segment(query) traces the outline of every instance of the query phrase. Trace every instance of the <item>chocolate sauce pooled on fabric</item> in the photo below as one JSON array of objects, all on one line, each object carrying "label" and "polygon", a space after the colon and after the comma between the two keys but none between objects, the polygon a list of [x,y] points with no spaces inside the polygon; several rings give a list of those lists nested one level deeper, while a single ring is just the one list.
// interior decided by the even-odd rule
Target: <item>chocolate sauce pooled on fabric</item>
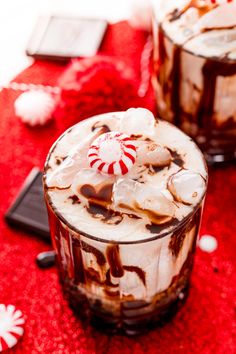
[{"label": "chocolate sauce pooled on fabric", "polygon": [[[52,239],[56,250],[60,276],[64,291],[73,307],[82,316],[108,330],[124,332],[131,335],[141,332],[152,324],[160,321],[177,310],[177,304],[182,302],[178,294],[187,290],[193,255],[200,220],[195,216],[200,214],[207,183],[206,167],[200,151],[190,138],[168,123],[154,118],[151,112],[140,108],[122,112],[106,114],[87,119],[68,130],[55,144],[52,148],[46,164],[44,178],[45,197],[49,211]],[[100,151],[95,141],[114,143],[109,140],[112,136],[116,139],[125,139],[127,149],[133,150],[132,161],[126,174],[116,169],[116,175],[109,172],[109,165],[106,174],[98,169],[104,157],[113,163],[110,159],[114,151]],[[95,154],[99,157],[91,168],[88,157]],[[67,156],[58,166],[57,159],[61,156]],[[105,139],[96,140],[104,134]],[[130,159],[129,152],[124,159]]]},{"label": "chocolate sauce pooled on fabric", "polygon": [[236,103],[235,99],[236,83],[236,0],[222,4],[200,1],[182,1],[177,5],[169,0],[163,0],[156,12],[158,21],[158,33],[159,41],[158,46],[159,66],[156,70],[154,81],[157,94],[159,115],[174,123],[195,139],[206,154],[209,161],[223,161],[235,158],[236,150],[235,137],[236,123]]}]

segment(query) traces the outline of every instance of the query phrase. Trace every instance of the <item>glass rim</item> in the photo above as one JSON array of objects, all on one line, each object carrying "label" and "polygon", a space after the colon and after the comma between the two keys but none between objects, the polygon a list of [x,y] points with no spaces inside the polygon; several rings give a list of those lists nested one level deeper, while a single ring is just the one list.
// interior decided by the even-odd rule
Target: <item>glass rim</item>
[{"label": "glass rim", "polygon": [[168,35],[166,31],[163,27],[162,23],[161,23],[157,21],[156,23],[159,29],[159,26],[165,36],[175,47],[179,48],[184,52],[188,54],[192,55],[195,57],[207,60],[210,60],[214,62],[227,64],[232,65],[236,64],[236,59],[232,59],[223,57],[211,56],[206,56],[202,54],[199,54],[195,53],[192,51],[183,47],[184,44],[175,43],[173,39]]},{"label": "glass rim", "polygon": [[[67,230],[73,233],[79,234],[79,235],[91,240],[98,242],[107,244],[122,245],[129,245],[142,244],[161,239],[178,231],[187,224],[190,219],[201,209],[205,196],[205,194],[196,207],[192,212],[185,217],[175,226],[171,229],[163,233],[154,235],[153,237],[149,237],[146,239],[127,241],[121,241],[102,238],[95,236],[89,234],[73,226],[57,211],[56,211],[51,202],[51,198],[47,194],[47,193],[44,189],[44,192],[47,208],[50,208],[53,213],[54,217],[56,217],[63,225]],[[49,202],[45,197],[48,196]],[[50,227],[50,222],[49,225]]]},{"label": "glass rim", "polygon": [[[76,125],[80,124],[80,121],[64,131],[53,144],[50,149],[48,153],[44,167],[43,174],[43,178],[44,197],[47,207],[50,208],[56,218],[57,218],[62,222],[64,226],[73,232],[85,237],[91,240],[94,240],[102,243],[119,244],[117,245],[139,244],[148,242],[163,238],[177,231],[188,222],[189,219],[201,208],[207,191],[208,179],[208,167],[206,161],[202,152],[196,143],[193,140],[192,142],[200,152],[203,163],[205,167],[207,176],[205,181],[206,185],[205,191],[201,199],[193,209],[191,213],[187,214],[181,221],[171,229],[167,231],[160,234],[156,234],[152,237],[149,237],[146,239],[127,241],[120,240],[122,241],[107,239],[91,235],[75,227],[58,212],[54,206],[48,193],[48,188],[45,183],[48,164],[51,155],[56,147],[58,142],[62,139],[64,135],[71,131]],[[122,113],[123,111],[113,112],[99,114],[86,119],[112,114]],[[164,121],[168,124],[174,127],[179,130],[179,128],[172,124],[167,121]],[[158,118],[159,121],[164,119]],[[183,134],[187,135],[181,131]]]}]

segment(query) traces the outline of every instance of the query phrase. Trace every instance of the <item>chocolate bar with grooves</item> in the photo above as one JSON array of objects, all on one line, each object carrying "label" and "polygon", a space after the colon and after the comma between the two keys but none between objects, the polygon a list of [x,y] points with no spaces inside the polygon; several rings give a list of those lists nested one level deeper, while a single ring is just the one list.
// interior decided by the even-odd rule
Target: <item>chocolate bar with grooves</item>
[{"label": "chocolate bar with grooves", "polygon": [[50,242],[50,235],[47,212],[46,207],[44,202],[42,182],[42,173],[38,168],[34,167],[26,179],[19,193],[13,203],[8,210],[5,215],[5,219],[8,224],[13,227],[22,229],[30,233],[36,234],[46,241]]}]

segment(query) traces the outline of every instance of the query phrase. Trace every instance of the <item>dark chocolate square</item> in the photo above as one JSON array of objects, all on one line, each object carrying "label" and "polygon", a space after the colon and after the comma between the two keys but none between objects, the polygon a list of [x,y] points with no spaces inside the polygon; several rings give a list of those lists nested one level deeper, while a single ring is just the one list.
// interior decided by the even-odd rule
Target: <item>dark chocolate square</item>
[{"label": "dark chocolate square", "polygon": [[43,192],[42,177],[42,173],[35,167],[30,173],[26,179],[25,182],[15,200],[5,215],[5,218],[8,224],[17,228],[21,228],[29,232],[31,232],[40,236],[47,240],[50,240],[50,234],[49,227],[48,218]]},{"label": "dark chocolate square", "polygon": [[26,54],[37,58],[41,58],[57,60],[66,60],[77,57],[87,57],[94,56],[99,48],[107,27],[107,21],[98,19],[90,19],[71,17],[49,16],[51,17],[40,17],[27,46]]}]

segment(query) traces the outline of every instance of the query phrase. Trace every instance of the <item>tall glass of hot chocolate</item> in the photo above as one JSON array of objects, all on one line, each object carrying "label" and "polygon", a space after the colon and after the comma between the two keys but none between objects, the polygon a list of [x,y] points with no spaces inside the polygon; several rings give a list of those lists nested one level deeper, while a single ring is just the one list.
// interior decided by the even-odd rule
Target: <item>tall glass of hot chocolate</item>
[{"label": "tall glass of hot chocolate", "polygon": [[218,0],[182,0],[178,1],[166,0],[156,1],[154,27],[155,55],[154,53],[155,71],[153,82],[156,91],[159,113],[160,117],[174,123],[196,140],[210,162],[220,162],[235,159],[236,155],[236,1]]},{"label": "tall glass of hot chocolate", "polygon": [[45,199],[48,209],[52,241],[56,251],[60,279],[64,291],[70,303],[80,316],[94,324],[111,331],[119,331],[130,335],[140,333],[157,323],[161,323],[175,313],[187,296],[196,242],[207,183],[207,174],[205,162],[201,152],[192,140],[177,128],[165,121],[155,119],[152,113],[146,109],[138,108],[123,112],[109,113],[93,117],[79,123],[68,130],[56,141],[50,151],[45,165],[44,178]]}]

